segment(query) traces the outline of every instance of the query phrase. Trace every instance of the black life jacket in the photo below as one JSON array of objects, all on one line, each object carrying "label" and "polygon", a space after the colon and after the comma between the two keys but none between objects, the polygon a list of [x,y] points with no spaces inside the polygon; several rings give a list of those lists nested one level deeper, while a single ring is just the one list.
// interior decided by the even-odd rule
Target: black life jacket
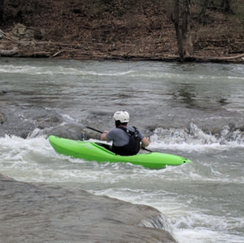
[{"label": "black life jacket", "polygon": [[136,127],[133,126],[133,127],[135,130],[134,132],[130,131],[130,130],[123,127],[117,127],[119,128],[126,132],[126,133],[129,137],[130,138],[128,144],[127,144],[123,146],[118,147],[113,145],[112,150],[115,154],[118,154],[124,156],[136,155],[140,150],[140,144],[141,140],[139,136],[139,133]]}]

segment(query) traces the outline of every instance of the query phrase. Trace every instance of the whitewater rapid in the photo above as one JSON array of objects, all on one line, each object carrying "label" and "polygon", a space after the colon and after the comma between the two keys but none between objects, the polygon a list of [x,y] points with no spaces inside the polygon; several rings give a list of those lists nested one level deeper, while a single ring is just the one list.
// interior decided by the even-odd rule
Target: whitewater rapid
[{"label": "whitewater rapid", "polygon": [[[77,188],[88,191],[95,195],[104,195],[132,203],[152,206],[160,211],[166,228],[179,243],[213,243],[220,242],[237,243],[244,242],[243,186],[244,182],[243,157],[244,159],[243,114],[244,73],[241,65],[193,64],[185,64],[153,62],[107,62],[34,59],[0,59],[0,80],[1,88],[0,99],[1,111],[6,118],[0,128],[0,172],[18,181],[32,183],[41,183],[61,186],[73,190]],[[167,167],[162,170],[151,170],[129,164],[117,164],[90,162],[57,154],[50,145],[47,139],[48,135],[55,132],[63,136],[77,139],[81,137],[83,125],[89,125],[101,130],[113,127],[111,116],[115,110],[123,108],[131,113],[131,123],[141,128],[144,134],[150,138],[150,150],[180,155],[191,159],[192,163],[174,167]]]}]

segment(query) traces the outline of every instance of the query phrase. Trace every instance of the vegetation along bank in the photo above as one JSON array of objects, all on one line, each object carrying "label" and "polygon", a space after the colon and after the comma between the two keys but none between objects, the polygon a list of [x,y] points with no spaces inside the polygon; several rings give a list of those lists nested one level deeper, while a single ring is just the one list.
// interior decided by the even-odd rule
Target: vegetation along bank
[{"label": "vegetation along bank", "polygon": [[118,59],[141,60],[155,60],[204,61],[227,62],[244,63],[244,0],[88,0],[73,0],[69,1],[59,0],[28,0],[24,1],[12,0],[0,0],[0,55],[16,57],[38,57],[84,59]]}]

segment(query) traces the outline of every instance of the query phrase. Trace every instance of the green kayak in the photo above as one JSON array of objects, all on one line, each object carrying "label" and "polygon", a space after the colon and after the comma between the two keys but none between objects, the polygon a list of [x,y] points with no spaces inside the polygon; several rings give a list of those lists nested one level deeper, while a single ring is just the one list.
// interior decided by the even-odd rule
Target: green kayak
[{"label": "green kayak", "polygon": [[49,141],[52,146],[57,153],[62,154],[76,158],[80,158],[89,161],[106,162],[117,163],[130,163],[134,165],[140,165],[146,168],[159,169],[163,168],[167,165],[174,166],[183,164],[191,162],[190,160],[180,156],[169,154],[154,152],[139,154],[131,156],[123,156],[117,155],[105,148],[103,144],[98,142],[80,141],[62,138],[55,136],[49,136]]}]

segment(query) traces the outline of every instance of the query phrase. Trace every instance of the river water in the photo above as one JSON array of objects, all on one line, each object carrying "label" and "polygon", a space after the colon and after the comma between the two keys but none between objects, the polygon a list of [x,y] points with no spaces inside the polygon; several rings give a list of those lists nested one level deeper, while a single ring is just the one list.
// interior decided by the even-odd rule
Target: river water
[{"label": "river water", "polygon": [[[7,118],[1,126],[0,149],[0,173],[22,182],[41,183],[82,189],[97,195],[105,195],[128,202],[152,206],[161,212],[167,224],[167,229],[179,243],[214,243],[218,242],[239,243],[244,242],[244,137],[243,133],[244,125],[244,66],[236,64],[187,64],[156,62],[88,61],[37,59],[2,59],[0,61],[0,107]],[[118,109],[126,109],[131,115],[131,123],[139,128],[151,139],[150,150],[182,155],[192,160],[192,163],[160,170],[152,170],[128,164],[100,164],[67,157],[55,153],[47,139],[47,135],[55,131],[72,138],[84,137],[90,132],[82,129],[82,125],[89,125],[101,130],[113,128],[112,114]],[[22,138],[23,132],[29,136]]]}]

